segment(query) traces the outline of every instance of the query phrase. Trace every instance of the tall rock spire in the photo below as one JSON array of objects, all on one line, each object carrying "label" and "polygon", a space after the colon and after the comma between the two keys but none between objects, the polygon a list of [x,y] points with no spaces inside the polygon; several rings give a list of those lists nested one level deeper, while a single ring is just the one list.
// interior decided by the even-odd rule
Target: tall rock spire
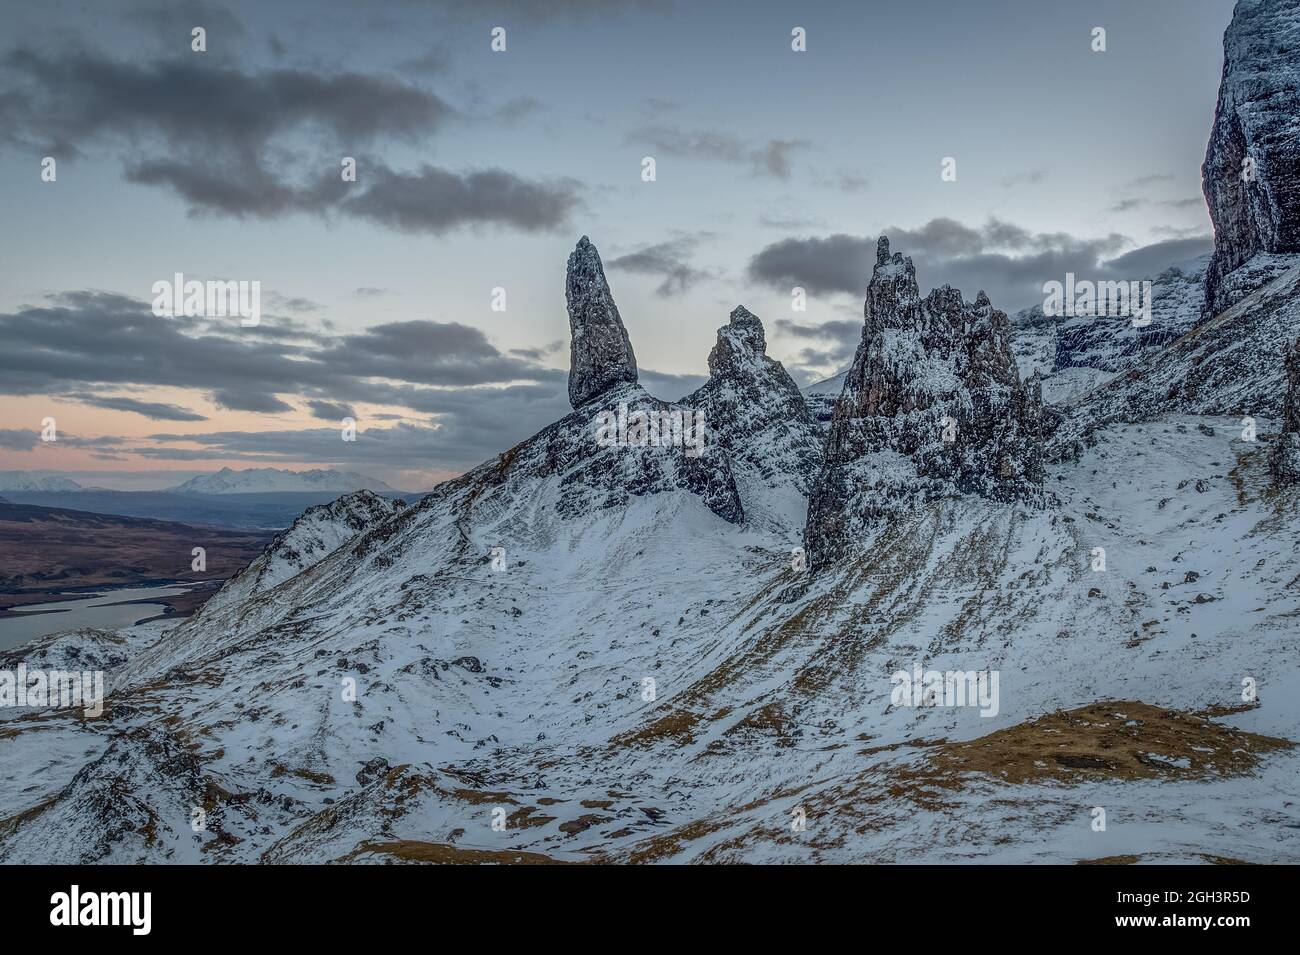
[{"label": "tall rock spire", "polygon": [[637,368],[633,349],[606,280],[598,251],[585,234],[567,260],[566,297],[571,329],[571,366],[568,389],[571,404],[575,409],[618,383],[637,382]]}]

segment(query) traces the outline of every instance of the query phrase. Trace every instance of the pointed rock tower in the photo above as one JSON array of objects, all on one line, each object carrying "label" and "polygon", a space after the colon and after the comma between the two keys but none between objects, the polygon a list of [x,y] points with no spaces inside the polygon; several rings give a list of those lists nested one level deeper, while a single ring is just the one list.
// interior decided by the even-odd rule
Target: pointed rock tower
[{"label": "pointed rock tower", "polygon": [[1022,386],[1009,346],[1009,320],[981,291],[973,304],[964,301],[959,291],[943,285],[921,299],[912,260],[890,251],[887,237],[879,238],[874,273],[867,291],[863,335],[834,410],[826,440],[824,465],[810,495],[805,542],[813,567],[826,566],[849,551],[853,540],[874,523],[931,499],[969,494],[1005,502],[1041,499],[1041,397],[1036,384]]},{"label": "pointed rock tower", "polygon": [[1282,430],[1270,456],[1270,467],[1277,481],[1282,484],[1300,484],[1300,338],[1297,339],[1287,351],[1285,363],[1287,379],[1287,388],[1282,410]]},{"label": "pointed rock tower", "polygon": [[571,330],[571,366],[568,389],[571,405],[576,409],[616,384],[637,382],[637,365],[630,341],[605,277],[599,253],[585,234],[567,260],[566,298]]}]

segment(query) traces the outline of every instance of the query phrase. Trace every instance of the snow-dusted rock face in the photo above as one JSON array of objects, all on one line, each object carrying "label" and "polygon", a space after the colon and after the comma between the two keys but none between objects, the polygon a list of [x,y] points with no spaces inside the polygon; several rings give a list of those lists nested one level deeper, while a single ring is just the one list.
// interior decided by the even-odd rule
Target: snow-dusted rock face
[{"label": "snow-dusted rock face", "polygon": [[814,567],[825,566],[849,549],[852,540],[881,518],[913,508],[921,500],[972,494],[1003,502],[1039,500],[1042,490],[1040,429],[1041,399],[1037,378],[1022,386],[1009,346],[1011,332],[1006,314],[994,308],[982,290],[974,303],[964,302],[960,292],[945,285],[921,299],[912,260],[889,252],[888,238],[880,237],[873,276],[867,291],[863,335],[833,414],[825,450],[825,463],[810,496],[805,544]]},{"label": "snow-dusted rock face", "polygon": [[632,346],[605,277],[599,253],[587,236],[583,235],[567,262],[566,297],[571,329],[571,366],[568,389],[571,404],[575,409],[616,384],[637,382],[637,366]]},{"label": "snow-dusted rock face", "polygon": [[[1055,372],[1074,367],[1092,368],[1113,373],[1121,372],[1135,365],[1141,358],[1191,330],[1201,318],[1205,297],[1205,270],[1208,264],[1208,256],[1171,267],[1151,280],[1151,324],[1135,328],[1131,316],[1075,316],[1059,318],[1055,336],[1055,351],[1050,371]],[[1041,306],[1034,309],[1041,316]]]},{"label": "snow-dusted rock face", "polygon": [[1216,114],[1202,170],[1204,191],[1215,227],[1215,251],[1209,267],[1206,290],[1206,313],[1216,314],[1275,277],[1285,265],[1271,258],[1259,263],[1250,282],[1230,282],[1227,276],[1262,252],[1271,256],[1300,253],[1300,0],[1239,0],[1224,38],[1224,65]]},{"label": "snow-dusted rock face", "polygon": [[635,422],[638,413],[662,422],[664,416],[694,415],[697,410],[686,403],[667,402],[649,395],[638,383],[623,384],[604,390],[580,408],[504,454],[496,462],[471,471],[472,480],[483,480],[495,488],[498,501],[523,500],[543,485],[554,484],[556,512],[565,519],[579,519],[606,509],[627,506],[634,497],[680,491],[698,496],[711,511],[732,524],[744,520],[744,511],[727,455],[716,447],[716,436],[706,424],[699,454],[684,445],[659,444],[600,443],[604,421],[611,419],[628,435],[636,431]]},{"label": "snow-dusted rock face", "polygon": [[700,389],[682,400],[684,405],[703,412],[713,439],[713,454],[726,454],[736,480],[745,514],[750,519],[788,520],[790,527],[802,527],[808,490],[820,467],[822,458],[822,435],[800,391],[781,363],[768,357],[762,321],[739,305],[722,328],[708,359],[710,378]]},{"label": "snow-dusted rock face", "polygon": [[1287,388],[1282,410],[1282,428],[1270,458],[1270,466],[1276,478],[1284,484],[1300,483],[1300,337],[1289,349],[1286,359]]}]

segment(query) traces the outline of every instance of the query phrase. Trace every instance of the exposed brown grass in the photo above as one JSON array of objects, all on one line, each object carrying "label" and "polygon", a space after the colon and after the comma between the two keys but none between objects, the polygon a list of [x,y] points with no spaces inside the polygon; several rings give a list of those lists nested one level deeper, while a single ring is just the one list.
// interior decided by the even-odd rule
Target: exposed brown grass
[{"label": "exposed brown grass", "polygon": [[540,853],[517,850],[495,850],[461,847],[446,843],[437,843],[409,840],[397,840],[386,842],[366,841],[337,861],[345,863],[355,862],[362,856],[372,855],[383,856],[391,863],[466,865],[498,864],[503,865],[562,865],[585,864],[581,861],[562,860]]},{"label": "exposed brown grass", "polygon": [[968,742],[942,744],[931,752],[929,764],[932,771],[942,774],[978,773],[1013,783],[1072,782],[1091,780],[1230,777],[1250,774],[1265,755],[1295,746],[1291,741],[1243,731],[1194,715],[1134,701],[1103,701],[1068,711],[1055,712]]}]

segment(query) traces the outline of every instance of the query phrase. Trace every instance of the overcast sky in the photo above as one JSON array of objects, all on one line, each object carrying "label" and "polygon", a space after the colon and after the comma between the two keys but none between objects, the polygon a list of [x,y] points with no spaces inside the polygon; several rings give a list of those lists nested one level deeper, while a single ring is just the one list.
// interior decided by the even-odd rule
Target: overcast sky
[{"label": "overcast sky", "polygon": [[[836,372],[853,353],[877,234],[915,260],[923,289],[950,282],[972,300],[982,287],[1008,313],[1042,300],[1041,285],[1066,273],[1141,278],[1208,250],[1211,230],[1198,179],[1217,92],[1230,0],[743,3],[441,0],[33,3],[1,0],[0,112],[0,469],[57,470],[106,486],[160,486],[217,466],[341,467],[417,490],[493,456],[566,412],[567,328],[563,291],[565,257],[583,233],[597,244],[650,391],[672,400],[700,384],[716,330],[740,302],[764,319],[771,353],[804,383]],[[263,319],[253,330],[232,319],[155,317],[151,286],[180,272],[188,278],[260,281]],[[342,416],[357,418],[358,441],[340,441]],[[791,311],[793,285],[808,289],[808,311]],[[191,51],[192,27],[207,29],[207,52]],[[39,441],[44,417],[56,418],[58,441]],[[357,159],[357,182],[342,182],[341,158]],[[807,52],[791,50],[793,27],[806,29]],[[40,179],[45,156],[56,158],[57,180]],[[642,181],[642,158],[655,158],[656,181]],[[495,26],[505,28],[506,52],[491,50]],[[491,309],[494,287],[506,289],[506,311]],[[1092,51],[1096,26],[1106,28],[1106,52]],[[940,178],[944,158],[956,160],[956,181]]]}]

